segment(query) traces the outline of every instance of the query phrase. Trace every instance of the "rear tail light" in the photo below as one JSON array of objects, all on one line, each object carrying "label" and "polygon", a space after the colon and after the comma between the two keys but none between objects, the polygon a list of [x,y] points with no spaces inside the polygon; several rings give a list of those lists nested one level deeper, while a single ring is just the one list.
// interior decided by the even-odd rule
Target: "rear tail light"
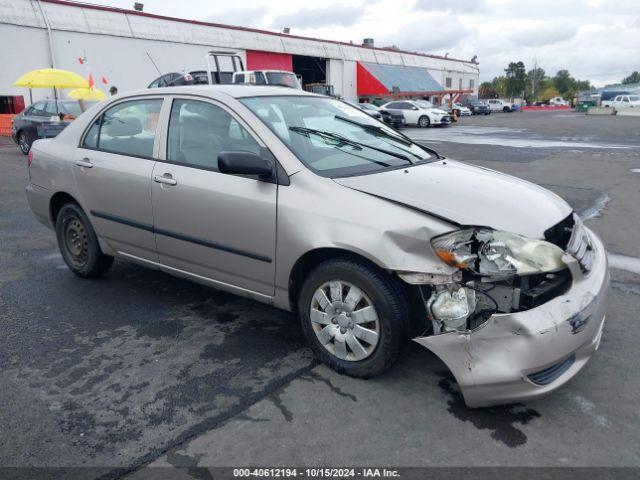
[{"label": "rear tail light", "polygon": [[27,161],[28,167],[30,167],[32,163],[33,159],[33,150],[30,150],[27,156]]}]

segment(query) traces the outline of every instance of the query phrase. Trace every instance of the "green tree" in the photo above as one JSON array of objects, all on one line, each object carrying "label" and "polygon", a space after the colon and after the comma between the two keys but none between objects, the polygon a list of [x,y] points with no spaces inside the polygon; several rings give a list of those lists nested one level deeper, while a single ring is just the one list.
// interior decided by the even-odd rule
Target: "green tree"
[{"label": "green tree", "polygon": [[521,60],[517,62],[510,62],[508,66],[505,70],[507,82],[506,91],[506,95],[510,97],[521,95],[524,93],[527,77],[525,65]]},{"label": "green tree", "polygon": [[632,74],[627,77],[623,79],[621,83],[626,85],[627,84],[631,84],[640,83],[640,72],[636,71],[635,70]]},{"label": "green tree", "polygon": [[553,79],[554,86],[561,95],[566,96],[572,96],[576,89],[576,83],[575,79],[571,76],[568,70],[563,69],[558,71]]},{"label": "green tree", "polygon": [[540,89],[537,100],[544,102],[546,102],[552,98],[560,96],[560,92],[550,83],[548,85]]},{"label": "green tree", "polygon": [[528,71],[526,77],[526,91],[525,98],[529,101],[533,101],[537,100],[539,91],[546,86],[544,81],[546,74],[544,69],[540,67],[535,67]]},{"label": "green tree", "polygon": [[508,79],[504,76],[497,76],[492,81],[493,90],[494,89],[499,97],[504,97],[508,96]]},{"label": "green tree", "polygon": [[493,86],[493,82],[482,82],[479,87],[479,93],[478,95],[480,99],[485,99],[494,98],[498,95]]},{"label": "green tree", "polygon": [[576,80],[576,93],[582,91],[589,91],[593,88],[589,80]]}]

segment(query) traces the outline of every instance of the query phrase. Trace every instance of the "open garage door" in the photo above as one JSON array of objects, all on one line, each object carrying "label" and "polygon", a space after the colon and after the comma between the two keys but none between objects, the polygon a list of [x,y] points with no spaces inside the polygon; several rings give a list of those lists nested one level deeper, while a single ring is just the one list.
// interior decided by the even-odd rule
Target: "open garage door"
[{"label": "open garage door", "polygon": [[327,77],[326,73],[327,69],[327,58],[296,55],[293,55],[293,72],[302,77],[302,82],[303,86],[309,84],[326,83]]}]

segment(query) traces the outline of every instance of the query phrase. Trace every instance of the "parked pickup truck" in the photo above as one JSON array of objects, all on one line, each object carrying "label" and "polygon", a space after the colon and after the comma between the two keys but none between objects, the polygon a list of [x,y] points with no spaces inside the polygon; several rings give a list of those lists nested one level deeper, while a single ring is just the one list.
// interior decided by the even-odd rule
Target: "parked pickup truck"
[{"label": "parked pickup truck", "polygon": [[500,99],[488,99],[487,103],[489,107],[492,112],[501,111],[506,113],[513,112],[515,109],[513,104],[504,100]]}]

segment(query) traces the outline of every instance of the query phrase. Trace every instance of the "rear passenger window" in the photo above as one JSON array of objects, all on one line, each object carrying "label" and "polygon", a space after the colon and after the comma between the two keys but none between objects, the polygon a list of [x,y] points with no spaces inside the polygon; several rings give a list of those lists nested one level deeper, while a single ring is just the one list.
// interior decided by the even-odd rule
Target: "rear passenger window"
[{"label": "rear passenger window", "polygon": [[167,160],[176,163],[218,171],[218,155],[224,151],[243,151],[260,154],[260,146],[251,136],[231,115],[221,108],[206,102],[190,100],[173,100],[169,124],[167,152]]},{"label": "rear passenger window", "polygon": [[155,138],[159,115],[163,99],[146,99],[120,103],[105,111],[92,125],[84,139],[83,146],[107,152],[144,158],[152,158]]}]

